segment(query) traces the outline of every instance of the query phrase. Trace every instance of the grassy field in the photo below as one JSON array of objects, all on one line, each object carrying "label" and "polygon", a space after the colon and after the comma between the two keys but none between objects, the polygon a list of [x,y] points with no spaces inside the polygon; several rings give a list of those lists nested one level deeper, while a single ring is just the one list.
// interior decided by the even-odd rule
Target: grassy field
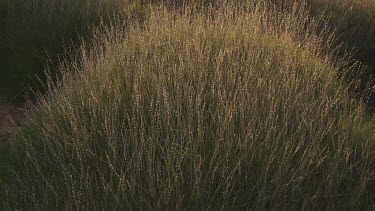
[{"label": "grassy field", "polygon": [[359,94],[364,94],[368,95],[368,109],[371,113],[375,113],[375,95],[373,91],[375,87],[375,1],[369,0],[346,0],[342,1],[322,0],[315,1],[311,1],[312,9],[312,14],[319,14],[324,13],[326,17],[329,17],[325,24],[331,26],[335,31],[337,39],[336,44],[342,46],[340,52],[341,56],[351,50],[352,59],[356,60],[367,66],[364,70],[361,77],[361,86],[353,91]]},{"label": "grassy field", "polygon": [[[30,0],[26,1],[20,0],[0,0],[0,9],[2,17],[0,23],[0,101],[8,101],[16,97],[22,101],[22,92],[30,86],[35,89],[39,84],[38,77],[45,81],[43,71],[46,65],[48,65],[55,69],[60,60],[71,56],[79,48],[79,44],[82,40],[88,40],[92,35],[92,29],[101,25],[108,23],[117,17],[121,17],[121,21],[127,20],[136,17],[141,21],[145,16],[146,7],[141,8],[131,0]],[[69,51],[67,56],[65,51]]]},{"label": "grassy field", "polygon": [[336,1],[262,1],[254,0],[232,1],[142,1],[97,1],[103,4],[92,4],[88,1],[56,0],[52,1],[34,0],[29,2],[0,0],[0,10],[5,17],[0,24],[1,41],[5,47],[0,50],[2,75],[8,76],[2,96],[8,98],[30,83],[27,75],[41,74],[47,63],[51,74],[41,80],[44,88],[34,96],[35,100],[27,102],[19,130],[0,145],[0,208],[6,210],[53,210],[58,209],[81,210],[281,210],[375,210],[375,121],[366,111],[364,91],[364,77],[371,74],[371,68],[366,69],[374,55],[373,5],[371,1],[347,1],[341,5]]}]

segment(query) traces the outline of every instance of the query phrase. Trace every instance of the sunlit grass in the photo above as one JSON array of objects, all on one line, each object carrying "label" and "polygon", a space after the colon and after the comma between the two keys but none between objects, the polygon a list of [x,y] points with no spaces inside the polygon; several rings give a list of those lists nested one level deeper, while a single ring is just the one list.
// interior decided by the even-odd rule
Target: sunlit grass
[{"label": "sunlit grass", "polygon": [[246,5],[230,5],[197,11],[193,5],[174,12],[160,6],[153,8],[149,18],[143,25],[134,24],[125,32],[120,22],[107,28],[106,32],[97,34],[95,42],[84,46],[78,61],[68,61],[60,65],[61,79],[56,82],[49,81],[47,93],[39,96],[36,105],[30,104],[20,131],[12,142],[20,164],[15,165],[12,180],[1,186],[2,206],[9,209],[22,208],[50,209],[161,210],[243,209],[266,210],[330,210],[351,209],[366,210],[374,208],[375,175],[374,170],[374,122],[365,118],[362,106],[356,101],[349,98],[347,85],[337,77],[336,70],[357,71],[357,66],[353,66],[333,53],[333,35],[327,31],[318,36],[316,30],[321,30],[319,20],[312,21],[304,5],[296,3],[292,14],[284,13],[266,4],[250,4]]}]

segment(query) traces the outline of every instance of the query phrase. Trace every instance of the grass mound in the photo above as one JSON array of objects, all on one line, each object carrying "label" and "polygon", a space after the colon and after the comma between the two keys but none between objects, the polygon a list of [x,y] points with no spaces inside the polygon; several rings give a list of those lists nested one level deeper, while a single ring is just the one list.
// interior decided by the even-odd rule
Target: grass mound
[{"label": "grass mound", "polygon": [[168,13],[162,7],[154,11],[144,27],[133,27],[126,33],[115,27],[100,38],[91,50],[83,53],[80,62],[61,65],[62,79],[50,84],[48,94],[40,97],[37,107],[29,111],[15,144],[19,159],[13,179],[2,186],[2,203],[5,208],[70,209],[106,209],[110,210],[131,209],[254,209],[258,210],[279,209],[374,209],[374,196],[368,193],[375,192],[373,125],[365,120],[361,106],[347,97],[347,90],[336,78],[335,69],[346,65],[335,59],[324,47],[325,38],[308,34],[302,26],[315,27],[306,18],[305,8],[296,8],[294,15],[283,15],[269,7],[258,4],[246,10],[228,7],[203,13]]}]

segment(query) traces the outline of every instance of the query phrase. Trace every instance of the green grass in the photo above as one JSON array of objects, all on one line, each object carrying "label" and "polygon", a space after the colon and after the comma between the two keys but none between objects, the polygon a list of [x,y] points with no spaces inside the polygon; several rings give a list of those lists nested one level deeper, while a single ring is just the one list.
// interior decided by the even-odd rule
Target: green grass
[{"label": "green grass", "polygon": [[344,209],[369,210],[375,208],[375,164],[374,121],[365,116],[362,105],[349,97],[347,85],[335,75],[338,70],[344,68],[346,72],[358,71],[357,67],[349,64],[347,60],[334,54],[334,43],[329,32],[316,36],[323,20],[311,22],[308,9],[299,3],[295,5],[292,15],[282,12],[266,4],[249,3],[247,7],[229,5],[201,11],[189,5],[181,11],[159,7],[152,8],[149,19],[142,25],[122,26],[119,22],[97,36],[94,42],[85,45],[77,61],[67,61],[58,67],[62,77],[57,82],[49,81],[47,93],[39,96],[36,104],[30,104],[19,132],[11,143],[17,155],[12,177],[0,188],[2,207],[12,209],[135,210],[186,210],[219,209],[230,210],[243,209],[266,210],[340,210]]},{"label": "green grass", "polygon": [[[370,0],[308,0],[304,1],[308,6],[309,18],[319,22],[324,34],[328,31],[334,32],[334,38],[333,47],[337,53],[342,57],[350,56],[351,63],[359,62],[366,66],[361,73],[353,72],[351,76],[355,75],[354,80],[359,77],[361,81],[360,85],[356,88],[351,90],[353,95],[358,99],[365,95],[368,96],[363,100],[367,106],[367,112],[372,116],[375,112],[375,37],[375,6],[374,1]],[[293,13],[293,9],[296,1],[292,0],[268,0],[278,9],[283,13]],[[350,77],[346,79],[350,84],[354,79]],[[318,21],[323,19],[325,21]]]},{"label": "green grass", "polygon": [[10,151],[11,153],[11,146],[10,141],[5,139],[6,138],[0,138],[0,185],[3,185],[5,180],[13,175],[10,172],[11,167],[12,169],[12,161],[13,161]]},{"label": "green grass", "polygon": [[[68,57],[73,55],[65,55],[67,49],[74,49],[69,52],[74,52],[78,47],[81,39],[88,39],[92,36],[91,32],[93,27],[99,25],[101,21],[108,24],[109,20],[114,16],[121,17],[127,21],[131,17],[139,18],[142,23],[147,16],[147,9],[143,6],[150,2],[164,2],[180,7],[184,4],[201,4],[206,7],[210,3],[220,4],[221,0],[208,0],[204,1],[194,0],[187,1],[175,0],[166,1],[154,0],[107,0],[95,2],[86,0],[66,0],[62,1],[54,0],[33,0],[25,2],[18,0],[0,0],[0,7],[1,18],[0,23],[0,67],[0,101],[9,101],[15,99],[24,100],[23,94],[29,87],[36,88],[39,83],[37,77],[45,81],[43,72],[47,64],[54,67],[52,71],[56,71],[56,67],[61,57]],[[315,1],[307,0],[312,8],[310,12],[315,19],[322,16],[331,17],[323,23],[337,32],[337,46],[344,42],[346,49],[340,53],[345,53],[349,50],[354,48],[354,58],[369,66],[362,78],[364,83],[370,82],[371,87],[375,82],[367,79],[375,72],[375,56],[375,6],[371,0],[363,0],[357,1],[351,0],[339,1],[323,0]],[[285,10],[285,2],[295,2],[290,0],[278,1],[279,6]],[[366,87],[362,87],[358,92],[363,94]],[[375,108],[375,96],[370,104]],[[237,1],[239,5],[245,1]]]},{"label": "green grass", "polygon": [[335,1],[319,0],[321,1],[315,1],[314,9],[316,14],[319,11],[325,11],[326,15],[331,17],[329,24],[333,26],[337,34],[342,38],[338,41],[343,41],[349,48],[353,48],[357,50],[354,56],[359,60],[374,67],[375,55],[375,5],[373,1],[365,0],[359,0],[355,1],[351,0],[339,1]]},{"label": "green grass", "polygon": [[[131,0],[31,0],[27,1],[19,0],[0,0],[0,12],[1,16],[0,27],[0,100],[6,102],[30,86],[36,88],[38,76],[45,82],[43,71],[46,65],[55,67],[64,55],[65,51],[69,49],[70,53],[74,53],[82,39],[89,39],[92,35],[93,28],[98,27],[101,23],[106,24],[115,17],[121,17],[121,21],[130,19],[137,18],[141,21],[147,17],[147,7],[140,7]],[[19,95],[18,99],[22,99],[22,95]]]},{"label": "green grass", "polygon": [[340,54],[344,54],[350,49],[353,53],[352,58],[359,61],[367,66],[367,67],[361,76],[361,87],[355,90],[356,93],[368,95],[367,101],[369,113],[375,113],[375,52],[375,5],[374,1],[368,0],[347,0],[341,1],[320,0],[316,1],[311,1],[312,5],[312,14],[320,14],[324,11],[325,16],[329,17],[326,24],[331,26],[335,31],[337,35],[337,44],[343,46]]},{"label": "green grass", "polygon": [[[370,0],[307,0],[308,9],[311,17],[317,19],[325,19],[321,24],[335,31],[336,41],[336,45],[341,46],[342,50],[341,54],[345,54],[349,51],[353,51],[353,57],[358,60],[368,65],[372,65],[372,73],[374,73],[375,49],[375,6],[374,1]],[[272,2],[283,12],[290,12],[292,9],[296,1],[290,0],[283,0],[279,1],[273,0],[269,0]]]}]

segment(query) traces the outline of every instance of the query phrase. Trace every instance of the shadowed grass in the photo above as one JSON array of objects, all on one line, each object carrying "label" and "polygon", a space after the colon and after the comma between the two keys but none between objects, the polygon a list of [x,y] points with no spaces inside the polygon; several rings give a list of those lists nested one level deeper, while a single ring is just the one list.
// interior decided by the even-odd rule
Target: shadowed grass
[{"label": "shadowed grass", "polygon": [[0,137],[0,185],[2,185],[5,183],[4,181],[12,176],[9,169],[12,168],[12,161],[10,153],[11,149],[11,145],[9,141],[4,137]]},{"label": "shadowed grass", "polygon": [[[59,57],[68,49],[77,49],[81,39],[88,39],[92,36],[91,30],[102,23],[107,24],[116,17],[121,17],[121,22],[132,21],[143,21],[147,16],[147,11],[148,7],[141,7],[138,1],[126,0],[33,0],[26,1],[19,0],[0,0],[0,7],[1,14],[0,27],[0,100],[4,101],[12,98],[30,85],[35,89],[35,83],[36,77],[43,77],[43,71],[47,63],[53,67],[58,64]],[[18,95],[21,100],[23,95]],[[75,52],[73,50],[68,53]]]},{"label": "shadowed grass", "polygon": [[352,58],[359,61],[367,67],[361,76],[361,86],[354,90],[358,95],[367,95],[368,97],[367,101],[369,114],[374,114],[375,110],[375,49],[375,2],[371,0],[347,0],[341,1],[320,0],[316,1],[311,1],[312,9],[312,14],[323,14],[328,18],[325,24],[331,26],[336,31],[337,37],[337,43],[339,44],[343,43],[342,54],[349,50],[353,52]]}]

